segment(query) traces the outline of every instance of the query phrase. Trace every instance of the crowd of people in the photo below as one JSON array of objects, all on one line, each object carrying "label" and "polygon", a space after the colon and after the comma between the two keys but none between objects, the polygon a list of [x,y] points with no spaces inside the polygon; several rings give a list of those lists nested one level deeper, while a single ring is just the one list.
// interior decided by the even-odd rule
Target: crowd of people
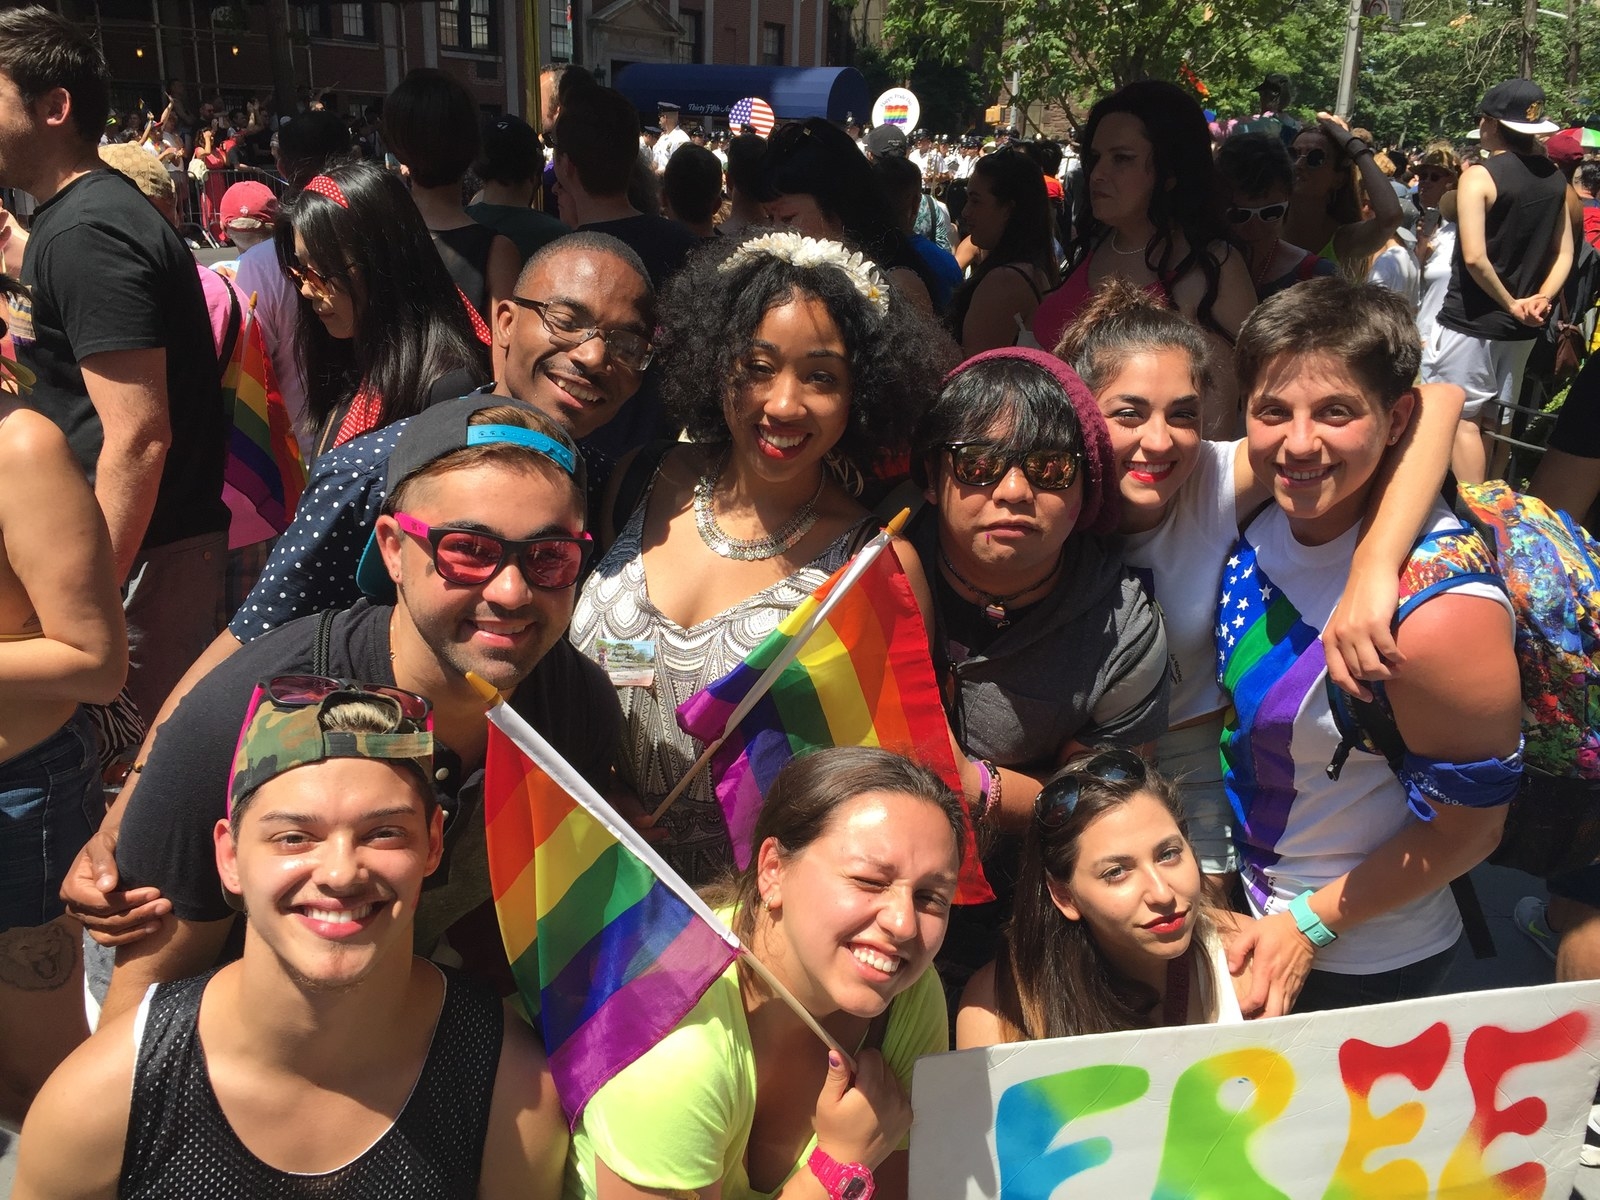
[{"label": "crowd of people", "polygon": [[[185,153],[186,97],[173,87],[148,150],[105,145],[110,103],[100,51],[72,22],[36,6],[0,11],[0,184],[37,202],[4,242],[10,344],[0,442],[0,1122],[22,1125],[17,1198],[125,1196],[905,1197],[912,1065],[949,1048],[1278,1016],[1437,995],[1464,927],[1449,885],[1493,853],[1522,778],[1522,696],[1507,592],[1482,572],[1447,575],[1399,611],[1403,579],[1486,551],[1442,498],[1447,477],[1482,479],[1529,356],[1569,285],[1600,165],[1565,160],[1536,84],[1510,80],[1483,96],[1473,154],[1444,142],[1401,156],[1328,114],[1290,116],[1282,82],[1258,115],[1225,131],[1178,84],[1134,82],[1093,105],[1077,148],[1016,136],[940,138],[812,118],[710,139],[663,101],[652,132],[629,100],[571,68],[541,75],[543,139],[517,116],[486,118],[448,72],[411,71],[363,136],[336,113],[309,110],[272,128],[272,187],[225,205],[236,262],[197,267],[167,178]],[[737,932],[746,949],[672,1031],[565,1114],[538,1031],[517,999],[491,902],[483,811],[488,728],[481,682],[535,728]],[[955,774],[870,746],[833,746],[793,759],[768,790],[749,846],[734,847],[712,784],[679,706],[738,665],[902,508],[911,514],[891,549],[919,617]],[[234,429],[223,381],[239,300],[309,470],[298,506],[274,539],[237,544],[223,487]],[[1600,374],[1581,371],[1531,489],[1583,521],[1600,488]],[[1564,979],[1600,977],[1600,870],[1549,879],[1552,906],[1525,914]],[[1404,770],[1347,746],[1338,695],[1385,699],[1405,740]],[[85,934],[115,960],[90,1033],[83,992]],[[210,106],[237,149],[262,130]],[[954,903],[975,873],[994,898]]]}]

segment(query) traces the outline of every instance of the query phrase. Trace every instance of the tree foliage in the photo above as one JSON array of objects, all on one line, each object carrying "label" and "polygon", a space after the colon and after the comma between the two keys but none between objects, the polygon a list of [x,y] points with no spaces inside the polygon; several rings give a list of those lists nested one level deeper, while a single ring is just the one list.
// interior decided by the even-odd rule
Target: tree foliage
[{"label": "tree foliage", "polygon": [[[1003,98],[1015,71],[1021,99],[1059,105],[1077,122],[1096,98],[1136,78],[1166,78],[1204,89],[1203,103],[1226,116],[1245,116],[1256,109],[1255,85],[1269,73],[1284,73],[1295,85],[1294,107],[1308,113],[1334,107],[1342,56],[1348,0],[888,0],[884,24],[887,57],[899,75],[910,74],[920,62],[971,63],[988,79],[991,102]],[[1382,138],[1415,143],[1432,136],[1462,137],[1472,126],[1476,106],[1489,84],[1518,75],[1523,36],[1523,0],[1408,0],[1399,27],[1374,17],[1365,21],[1354,120]],[[1566,8],[1560,0],[1540,0],[1534,76],[1546,89],[1555,118],[1577,123],[1600,110],[1600,98],[1585,83],[1600,65],[1600,9],[1589,0],[1573,5],[1581,67],[1575,87],[1567,84],[1570,23],[1548,13]]]}]

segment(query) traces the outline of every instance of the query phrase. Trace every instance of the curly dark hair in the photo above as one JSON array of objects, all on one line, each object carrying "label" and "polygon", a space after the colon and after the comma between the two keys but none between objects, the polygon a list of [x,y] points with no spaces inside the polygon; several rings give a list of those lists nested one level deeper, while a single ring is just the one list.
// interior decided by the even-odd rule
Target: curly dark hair
[{"label": "curly dark hair", "polygon": [[[744,379],[744,362],[760,323],[769,310],[802,295],[821,299],[842,335],[851,369],[851,417],[835,451],[863,473],[883,455],[908,448],[916,421],[938,393],[941,379],[959,358],[955,344],[938,324],[892,292],[888,312],[881,317],[841,269],[829,266],[800,267],[768,253],[729,262],[743,243],[724,246],[714,240],[693,255],[667,286],[661,306],[664,322],[657,341],[662,396],[669,412],[697,443],[718,447],[731,441],[726,414]],[[751,236],[773,231],[756,229]]]}]

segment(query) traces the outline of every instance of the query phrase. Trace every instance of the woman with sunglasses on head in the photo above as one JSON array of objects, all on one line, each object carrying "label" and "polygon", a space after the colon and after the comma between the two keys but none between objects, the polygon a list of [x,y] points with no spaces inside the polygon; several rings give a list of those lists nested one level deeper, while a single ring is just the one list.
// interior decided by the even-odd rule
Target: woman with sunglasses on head
[{"label": "woman with sunglasses on head", "polygon": [[1249,988],[1249,974],[1230,975],[1221,937],[1242,919],[1208,902],[1175,785],[1130,750],[1104,748],[1076,759],[1041,789],[1024,839],[1014,910],[994,962],[980,970],[967,986],[956,1021],[956,1048],[1177,1025],[1242,1022],[1240,998]]},{"label": "woman with sunglasses on head", "polygon": [[1294,185],[1294,164],[1280,137],[1265,133],[1248,133],[1231,135],[1218,150],[1215,163],[1226,190],[1229,206],[1225,212],[1234,237],[1244,250],[1256,296],[1262,300],[1303,280],[1334,273],[1336,265],[1313,252],[1284,239],[1283,230]]},{"label": "woman with sunglasses on head", "polygon": [[[1040,303],[1031,327],[1037,346],[1052,347],[1103,281],[1116,276],[1144,288],[1194,320],[1224,346],[1231,343],[1256,300],[1243,256],[1232,246],[1205,116],[1194,99],[1177,85],[1160,81],[1133,82],[1097,103],[1090,112],[1084,140],[1092,220],[1085,221],[1069,253],[1069,269],[1063,284]],[[1233,422],[1231,388],[1223,381],[1208,417],[1207,428],[1229,428]]]},{"label": "woman with sunglasses on head", "polygon": [[[1224,790],[1217,753],[1226,701],[1215,677],[1217,598],[1226,560],[1244,523],[1271,499],[1251,468],[1244,443],[1202,440],[1200,426],[1203,398],[1214,385],[1210,342],[1193,323],[1128,284],[1112,280],[1090,303],[1056,349],[1093,391],[1106,422],[1121,492],[1120,554],[1161,607],[1173,675],[1167,727],[1153,757],[1167,777],[1179,780],[1192,846],[1218,897],[1230,891],[1237,858],[1232,836],[1233,814]],[[1354,555],[1350,584],[1324,637],[1335,682],[1353,692],[1362,690],[1361,679],[1385,677],[1396,650],[1390,629],[1398,575],[1442,481],[1461,404],[1460,389],[1425,387],[1418,417],[1375,494],[1374,516]]]},{"label": "woman with sunglasses on head", "polygon": [[843,131],[820,117],[778,128],[769,140],[760,164],[761,198],[771,224],[792,229],[810,238],[848,242],[886,273],[891,283],[922,312],[931,315],[936,285],[931,272],[895,222],[890,204],[866,157]]},{"label": "woman with sunglasses on head", "polygon": [[972,243],[984,253],[964,285],[954,293],[948,324],[967,356],[1015,343],[1019,332],[1027,328],[1044,292],[1058,282],[1058,268],[1053,229],[1053,216],[1041,169],[1031,158],[1018,150],[1003,150],[978,161],[969,177],[962,219]]},{"label": "woman with sunglasses on head", "polygon": [[854,1069],[826,1046],[743,957],[727,969],[671,1033],[598,1089],[574,1127],[565,1200],[610,1200],[693,1195],[706,1200],[906,1198],[911,1069],[918,1057],[948,1049],[948,1018],[938,978],[929,968],[945,933],[961,857],[963,821],[960,802],[933,772],[878,748],[840,747],[813,752],[787,763],[771,787],[756,826],[749,868],[726,877],[705,896],[762,965],[854,1060]]},{"label": "woman with sunglasses on head", "polygon": [[[1283,228],[1283,236],[1297,245],[1315,249],[1319,256],[1349,271],[1380,250],[1403,219],[1399,201],[1377,163],[1372,146],[1352,133],[1344,119],[1318,112],[1316,125],[1304,128],[1296,137],[1292,148],[1295,181],[1291,207]],[[1371,199],[1371,215],[1364,217],[1357,182],[1364,184]]]},{"label": "woman with sunglasses on head", "polygon": [[465,394],[490,379],[485,346],[475,337],[466,309],[404,184],[393,173],[360,161],[331,167],[316,177],[281,212],[275,236],[280,264],[300,291],[298,346],[306,374],[307,411],[317,453],[420,411],[433,402]]},{"label": "woman with sunglasses on head", "polygon": [[[877,461],[909,444],[916,416],[953,353],[947,337],[868,262],[836,241],[817,241],[792,230],[761,235],[735,245],[705,247],[669,284],[659,345],[663,400],[693,441],[665,449],[624,527],[583,588],[572,623],[572,641],[591,658],[627,642],[627,657],[647,659],[647,668],[613,671],[627,724],[619,764],[621,779],[652,813],[703,749],[677,726],[676,706],[734,668],[877,529],[857,496]],[[724,819],[704,771],[664,815],[657,833],[668,861],[693,884],[715,878],[732,860]],[[613,477],[620,482],[634,472],[624,459]]]},{"label": "woman with sunglasses on head", "polygon": [[952,730],[963,752],[980,766],[981,792],[972,812],[990,847],[984,863],[998,900],[957,911],[940,969],[957,994],[969,973],[993,959],[999,927],[1009,913],[1009,880],[1014,877],[1016,842],[1005,836],[1025,829],[1040,782],[1086,746],[1107,741],[1136,747],[1153,741],[1167,727],[1167,647],[1158,610],[1103,537],[1115,529],[1119,510],[1118,481],[1105,422],[1086,386],[1060,360],[1032,348],[1003,348],[971,358],[954,371],[917,430],[912,469],[928,503],[907,528],[934,596],[932,652]]}]

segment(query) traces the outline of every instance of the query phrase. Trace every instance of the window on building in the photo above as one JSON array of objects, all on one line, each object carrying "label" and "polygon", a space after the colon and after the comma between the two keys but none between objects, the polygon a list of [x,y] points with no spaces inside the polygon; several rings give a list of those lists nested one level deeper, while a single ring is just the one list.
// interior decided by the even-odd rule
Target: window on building
[{"label": "window on building", "polygon": [[332,3],[328,0],[312,0],[306,3],[292,3],[289,7],[291,32],[310,37],[365,41],[376,41],[376,24],[372,6],[366,3]]},{"label": "window on building", "polygon": [[491,53],[497,49],[494,7],[494,0],[438,0],[439,28],[440,45],[445,48]]},{"label": "window on building", "polygon": [[761,65],[781,66],[784,64],[784,44],[785,26],[774,23],[763,23],[761,35]]},{"label": "window on building", "polygon": [[551,61],[570,62],[572,57],[572,33],[568,22],[570,9],[567,0],[550,0],[549,7],[550,31],[548,41]]},{"label": "window on building", "polygon": [[339,25],[339,36],[347,38],[366,39],[370,37],[366,6],[360,3],[342,3],[338,5]]},{"label": "window on building", "polygon": [[703,42],[703,16],[702,12],[680,9],[678,20],[683,29],[679,44],[679,61],[683,63],[700,63],[704,61]]}]

